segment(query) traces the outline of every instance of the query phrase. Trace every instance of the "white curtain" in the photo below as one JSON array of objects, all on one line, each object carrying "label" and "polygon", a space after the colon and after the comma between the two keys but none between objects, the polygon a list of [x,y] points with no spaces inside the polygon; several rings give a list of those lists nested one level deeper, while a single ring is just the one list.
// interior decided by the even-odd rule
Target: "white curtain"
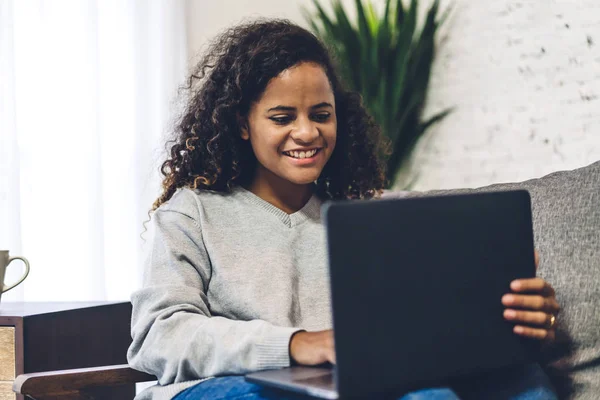
[{"label": "white curtain", "polygon": [[[127,300],[140,281],[143,221],[159,191],[158,164],[165,145],[161,141],[172,122],[178,86],[184,83],[187,66],[184,1],[102,0],[45,1],[0,0],[0,250],[27,257],[31,264],[31,273],[23,284],[2,296],[2,301],[64,301]],[[21,274],[21,266],[9,267],[6,279],[8,284]]]}]

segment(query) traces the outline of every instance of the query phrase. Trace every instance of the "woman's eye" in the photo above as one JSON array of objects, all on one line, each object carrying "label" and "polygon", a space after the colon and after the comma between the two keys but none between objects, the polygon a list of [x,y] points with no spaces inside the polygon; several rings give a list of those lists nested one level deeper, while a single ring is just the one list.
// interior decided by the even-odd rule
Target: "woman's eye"
[{"label": "woman's eye", "polygon": [[292,119],[291,117],[287,116],[273,116],[275,117],[270,117],[271,120],[278,124],[285,124],[291,121]]},{"label": "woman's eye", "polygon": [[315,121],[320,122],[325,122],[329,119],[330,115],[330,113],[319,113],[321,114],[317,114],[313,117]]}]

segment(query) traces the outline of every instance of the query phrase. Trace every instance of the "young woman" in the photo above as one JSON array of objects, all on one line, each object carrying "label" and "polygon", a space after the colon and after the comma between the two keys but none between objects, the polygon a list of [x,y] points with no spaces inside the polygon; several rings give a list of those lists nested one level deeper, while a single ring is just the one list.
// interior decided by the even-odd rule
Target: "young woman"
[{"label": "young woman", "polygon": [[[331,323],[324,229],[320,221],[320,205],[326,199],[369,199],[380,195],[385,181],[381,166],[378,129],[361,104],[359,95],[344,90],[323,44],[309,32],[287,21],[273,20],[245,24],[230,29],[213,43],[191,80],[189,102],[170,145],[169,157],[162,165],[164,191],[154,205],[151,221],[152,238],[143,287],[133,295],[132,345],[127,356],[132,367],[156,375],[160,383],[137,396],[141,399],[270,399],[283,398],[280,393],[246,383],[240,375],[250,371],[286,367],[291,364],[314,365],[335,361]],[[513,281],[513,293],[503,297],[506,318],[515,323],[514,333],[543,340],[555,336],[550,321],[558,310],[552,287],[541,279]],[[478,387],[469,385],[467,395],[488,398],[502,390],[505,398],[554,399],[548,380],[536,364],[478,379]],[[457,398],[457,391],[441,387],[407,395],[425,398]]]}]

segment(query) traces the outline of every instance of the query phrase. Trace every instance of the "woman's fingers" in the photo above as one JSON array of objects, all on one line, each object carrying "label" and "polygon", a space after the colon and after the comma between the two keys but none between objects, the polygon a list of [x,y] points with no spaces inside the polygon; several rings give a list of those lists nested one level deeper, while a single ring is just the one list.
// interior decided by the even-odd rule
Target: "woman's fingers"
[{"label": "woman's fingers", "polygon": [[[555,336],[555,331],[554,327],[556,315],[559,311],[560,307],[556,299],[553,287],[544,280],[540,278],[532,278],[528,279],[519,279],[511,282],[510,287],[514,293],[507,294],[502,297],[503,306],[510,307],[504,311],[504,318],[509,321],[515,323],[513,330],[515,334],[539,340],[550,341],[554,340]],[[539,264],[539,256],[537,251],[534,253],[536,270]]]},{"label": "woman's fingers", "polygon": [[541,278],[531,278],[527,279],[520,279],[512,281],[510,285],[511,290],[519,293],[523,293],[527,292],[540,294],[546,296],[554,296],[555,292],[551,285]]},{"label": "woman's fingers", "polygon": [[537,295],[508,294],[503,297],[502,301],[505,306],[512,307],[504,310],[504,318],[509,321],[515,324],[513,331],[518,335],[539,340],[550,341],[554,340],[555,336],[554,324],[555,316],[559,310],[559,306],[554,297],[544,297]]},{"label": "woman's fingers", "polygon": [[505,294],[502,298],[502,304],[507,307],[529,310],[536,311],[542,311],[557,314],[560,309],[559,305],[554,297],[545,297],[538,295]]},{"label": "woman's fingers", "polygon": [[539,340],[550,341],[554,340],[555,336],[555,330],[550,330],[525,326],[518,325],[513,328],[513,332],[518,335],[535,339]]},{"label": "woman's fingers", "polygon": [[539,326],[545,328],[550,328],[551,322],[551,316],[544,312],[537,312],[518,310],[510,309],[504,310],[504,318],[512,322],[519,323],[528,325]]}]

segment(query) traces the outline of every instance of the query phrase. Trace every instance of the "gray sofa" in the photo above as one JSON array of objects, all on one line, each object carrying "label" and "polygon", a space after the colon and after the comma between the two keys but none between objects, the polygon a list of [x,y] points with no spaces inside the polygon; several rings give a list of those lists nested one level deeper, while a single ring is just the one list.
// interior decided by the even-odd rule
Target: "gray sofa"
[{"label": "gray sofa", "polygon": [[[519,183],[501,184],[475,189],[421,192],[387,192],[385,197],[402,197],[516,189],[526,189],[531,193],[535,242],[540,256],[539,275],[552,283],[563,308],[558,320],[558,338],[555,344],[545,349],[545,365],[562,397],[580,400],[600,400],[600,161],[591,165],[571,171],[557,172],[541,178]],[[17,392],[40,400],[112,398],[106,390],[130,382],[154,381],[156,377],[133,370],[126,365],[26,374],[17,376],[13,388]],[[99,386],[103,386],[99,396],[95,397]]]},{"label": "gray sofa", "polygon": [[562,397],[583,400],[600,399],[600,161],[588,166],[570,171],[557,172],[540,178],[518,183],[499,184],[475,189],[467,189],[421,192],[389,192],[384,197],[408,197],[517,189],[526,189],[531,194],[535,244],[540,256],[538,275],[550,282],[556,290],[562,309],[558,319],[558,333],[556,342],[545,349],[546,367]]}]

